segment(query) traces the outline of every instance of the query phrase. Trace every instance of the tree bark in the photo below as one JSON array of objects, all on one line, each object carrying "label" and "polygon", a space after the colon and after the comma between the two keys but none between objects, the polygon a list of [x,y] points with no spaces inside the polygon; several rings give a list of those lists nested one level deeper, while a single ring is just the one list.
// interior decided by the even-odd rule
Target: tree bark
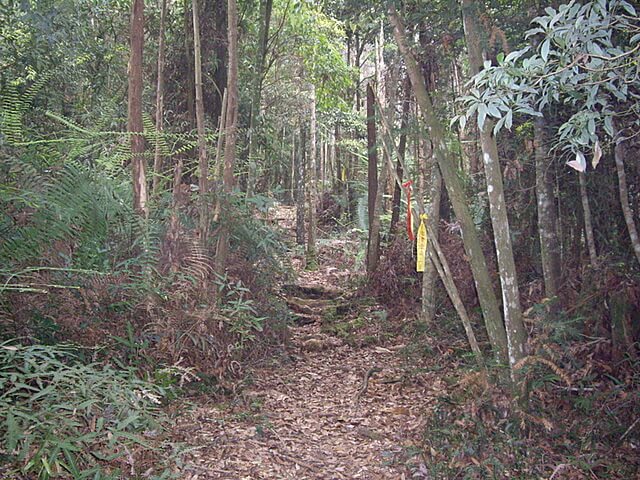
[{"label": "tree bark", "polygon": [[144,216],[148,216],[146,169],[144,154],[145,147],[142,107],[143,75],[144,22],[144,0],[133,0],[130,29],[130,54],[128,84],[128,130],[130,135],[133,193],[133,206],[135,211]]},{"label": "tree bark", "polygon": [[[238,16],[236,0],[228,0],[228,61],[227,94],[227,104],[223,176],[223,187],[224,201],[221,205],[228,213],[230,206],[228,199],[233,192],[234,182],[234,169],[236,153],[238,109]],[[229,230],[228,219],[223,219],[218,240],[216,256],[216,269],[220,274],[226,268],[226,264],[229,246]]]},{"label": "tree bark", "polygon": [[184,15],[183,19],[184,35],[185,62],[187,66],[186,79],[186,100],[189,124],[192,129],[195,124],[195,98],[194,73],[192,39],[193,32],[192,19],[192,15],[189,11],[190,2],[188,0],[184,0]]},{"label": "tree bark", "polygon": [[618,131],[618,137],[615,144],[614,154],[619,187],[619,194],[622,209],[632,247],[639,264],[640,262],[640,240],[634,220],[634,216],[629,201],[629,197],[624,164],[625,153],[624,140]]},{"label": "tree bark", "polygon": [[308,176],[308,209],[309,223],[307,235],[306,264],[306,270],[317,270],[318,264],[316,247],[317,225],[317,214],[316,210],[317,202],[317,181],[318,177],[317,166],[317,139],[316,102],[316,94],[315,85],[311,84],[310,113],[310,138],[309,153]]},{"label": "tree bark", "polygon": [[305,157],[306,147],[305,143],[306,133],[304,127],[301,126],[300,138],[298,148],[298,153],[295,162],[295,168],[294,172],[295,180],[295,196],[294,194],[296,209],[296,243],[299,245],[305,245],[305,239],[305,175],[306,155]]},{"label": "tree bark", "polygon": [[390,10],[390,18],[400,51],[403,56],[422,115],[434,145],[434,154],[438,164],[454,210],[462,228],[465,251],[470,263],[488,335],[496,358],[501,361],[507,360],[507,339],[498,304],[489,275],[486,262],[478,235],[468,206],[468,202],[456,168],[456,161],[446,144],[443,126],[437,117],[415,58],[410,50],[406,40],[404,28],[393,6]]},{"label": "tree bark", "polygon": [[[440,220],[440,209],[442,186],[442,178],[439,168],[431,158],[431,176],[429,197],[430,203],[428,211],[427,226],[430,229],[437,240]],[[435,315],[435,284],[436,276],[435,265],[428,261],[422,276],[421,315],[423,321],[430,323],[434,321]],[[434,242],[428,242],[427,249],[428,258],[432,258],[433,254]]]},{"label": "tree bark", "polygon": [[546,119],[538,117],[534,122],[534,148],[536,183],[537,214],[542,266],[546,298],[557,297],[561,279],[560,242],[558,237],[556,208],[550,169],[551,165],[547,156],[546,143]]},{"label": "tree bark", "polygon": [[199,182],[199,231],[200,241],[204,247],[206,243],[208,230],[209,213],[208,190],[208,161],[204,117],[203,89],[202,88],[202,71],[200,30],[199,11],[198,0],[192,0],[194,50],[194,74],[196,121],[198,145]]},{"label": "tree bark", "polygon": [[[404,173],[402,166],[406,155],[407,133],[410,108],[411,86],[408,76],[404,83],[404,95],[401,120],[400,129],[400,136],[398,148],[398,156],[396,164],[396,173],[401,181]],[[401,186],[395,182],[392,201],[392,213],[390,227],[390,234],[395,234],[400,216],[402,191]]]},{"label": "tree bark", "polygon": [[579,180],[580,194],[583,211],[584,225],[585,236],[591,264],[594,268],[598,262],[598,257],[595,242],[592,224],[592,219],[589,201],[585,172],[578,172]]},{"label": "tree bark", "polygon": [[248,172],[247,185],[247,196],[253,196],[255,185],[257,181],[257,169],[256,146],[260,141],[260,134],[258,131],[261,126],[261,104],[265,62],[267,50],[273,0],[260,0],[260,20],[258,36],[259,45],[256,56],[256,66],[253,78],[249,124]]},{"label": "tree bark", "polygon": [[[509,364],[512,378],[515,382],[518,376],[515,367],[518,362],[526,356],[527,332],[524,325],[521,306],[518,281],[514,258],[504,191],[503,180],[496,139],[493,133],[494,123],[487,119],[482,127],[479,124],[483,160],[496,253],[502,291],[504,322],[508,345]],[[483,53],[481,33],[476,22],[479,15],[477,11],[473,14],[471,10],[474,6],[474,0],[462,0],[462,10],[466,41],[471,69],[474,74],[481,68],[483,61]]]},{"label": "tree bark", "polygon": [[367,174],[368,188],[367,192],[368,204],[368,213],[369,233],[368,244],[371,243],[371,226],[373,220],[378,183],[377,141],[376,135],[375,114],[375,102],[373,86],[369,83],[366,88],[366,96],[367,102],[366,106],[367,116],[366,122],[367,132],[367,151],[368,167]]},{"label": "tree bark", "polygon": [[163,160],[161,142],[163,133],[164,101],[164,75],[165,53],[165,21],[167,4],[167,0],[161,0],[161,5],[158,48],[157,71],[156,102],[156,113],[155,117],[156,135],[154,161],[154,167],[153,186],[152,190],[154,197],[157,197],[162,184],[162,172]]}]

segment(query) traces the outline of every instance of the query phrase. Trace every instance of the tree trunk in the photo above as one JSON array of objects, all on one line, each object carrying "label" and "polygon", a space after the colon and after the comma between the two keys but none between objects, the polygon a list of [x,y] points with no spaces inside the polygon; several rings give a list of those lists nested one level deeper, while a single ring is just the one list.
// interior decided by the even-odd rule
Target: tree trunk
[{"label": "tree trunk", "polygon": [[202,87],[202,69],[201,52],[199,11],[198,0],[192,0],[194,50],[194,75],[196,120],[198,144],[199,184],[199,231],[200,241],[203,246],[206,245],[209,218],[208,185],[208,163],[204,116],[203,90]]},{"label": "tree trunk", "polygon": [[490,209],[490,214],[494,235],[494,240],[502,290],[504,321],[508,344],[509,363],[513,380],[519,385],[520,377],[514,367],[518,362],[526,356],[526,348],[528,335],[524,325],[520,301],[519,287],[513,254],[507,210],[507,206],[505,201],[502,174],[499,162],[496,140],[491,131],[493,127],[491,122],[487,121],[480,133],[484,165]]},{"label": "tree trunk", "polygon": [[260,20],[258,36],[259,45],[256,57],[256,66],[253,76],[253,81],[251,99],[251,105],[249,123],[249,133],[247,192],[247,196],[252,196],[254,193],[254,188],[257,181],[257,170],[256,147],[260,142],[260,135],[258,131],[261,127],[261,104],[265,62],[267,50],[273,0],[260,0]]},{"label": "tree trunk", "polygon": [[169,226],[167,234],[168,246],[168,262],[170,266],[170,270],[173,274],[179,271],[179,249],[180,227],[180,220],[179,213],[181,205],[181,194],[180,189],[182,178],[183,159],[179,158],[174,165],[174,170],[172,194],[172,206]]},{"label": "tree trunk", "polygon": [[624,163],[625,153],[624,144],[624,140],[618,131],[618,137],[615,144],[614,154],[619,187],[619,193],[623,214],[627,227],[632,247],[638,262],[640,263],[640,240],[634,220],[634,216],[629,202],[629,198]]},{"label": "tree trunk", "polygon": [[[406,155],[407,133],[410,108],[411,86],[408,76],[404,83],[404,95],[400,129],[400,136],[398,148],[398,156],[396,164],[396,173],[401,182],[404,174],[402,166]],[[390,227],[390,234],[394,234],[397,228],[400,216],[401,204],[401,197],[402,191],[401,186],[395,182],[392,201],[392,213]]]},{"label": "tree trunk", "polygon": [[546,298],[557,297],[561,279],[560,243],[558,237],[556,208],[552,180],[550,174],[551,164],[547,156],[546,143],[546,122],[544,118],[537,117],[534,122],[534,147],[536,182],[537,213],[542,266]]},{"label": "tree trunk", "polygon": [[590,207],[586,182],[586,177],[584,172],[578,172],[579,178],[580,196],[583,210],[584,226],[585,235],[591,264],[592,266],[596,266],[598,262],[598,257],[594,237],[591,212]]},{"label": "tree trunk", "polygon": [[477,232],[468,206],[469,204],[457,172],[455,159],[447,147],[445,139],[444,128],[436,115],[419,68],[414,57],[407,44],[404,28],[393,6],[390,11],[390,18],[400,51],[403,56],[420,109],[434,145],[434,154],[438,164],[456,216],[462,228],[465,251],[470,263],[488,335],[496,358],[502,361],[507,360],[507,339],[498,304],[489,275],[485,259]]},{"label": "tree trunk", "polygon": [[158,197],[162,182],[162,172],[163,160],[161,143],[163,132],[164,102],[164,75],[165,53],[165,28],[166,6],[167,0],[161,0],[161,5],[158,48],[157,73],[156,102],[156,113],[155,117],[156,133],[154,160],[154,167],[153,186],[152,190],[154,197]]},{"label": "tree trunk", "polygon": [[[233,191],[234,181],[234,170],[236,151],[238,110],[238,16],[236,0],[228,0],[228,57],[227,100],[223,178],[224,203],[220,204],[229,212],[230,206],[228,200]],[[223,219],[218,240],[216,256],[216,269],[218,273],[223,272],[226,266],[229,244],[229,230],[228,219]]]},{"label": "tree trunk", "polygon": [[144,21],[144,0],[133,0],[130,29],[130,54],[128,84],[128,130],[130,134],[130,142],[132,158],[133,207],[137,213],[148,216],[147,197],[146,168],[144,154],[145,147],[142,108],[143,74]]},{"label": "tree trunk", "polygon": [[318,264],[316,247],[317,225],[317,214],[316,210],[317,202],[317,181],[318,177],[317,166],[317,141],[316,137],[317,133],[316,108],[316,94],[315,85],[311,84],[310,112],[310,138],[309,153],[308,176],[308,207],[309,223],[307,235],[306,264],[306,270],[317,270]]},{"label": "tree trunk", "polygon": [[368,196],[368,215],[369,231],[368,244],[371,244],[371,225],[373,221],[378,183],[377,144],[375,118],[375,102],[374,91],[370,82],[366,87],[367,99],[366,109],[367,113],[366,125],[367,129],[367,150],[368,168],[367,172],[368,186],[367,194]]},{"label": "tree trunk", "polygon": [[[511,240],[510,229],[504,192],[503,179],[498,152],[496,139],[492,131],[495,124],[487,119],[480,129],[480,135],[492,226],[502,291],[504,322],[508,345],[509,362],[512,378],[515,382],[518,376],[514,367],[526,355],[527,333],[524,325],[520,300],[519,288]],[[462,10],[466,41],[472,73],[477,73],[481,67],[483,62],[481,34],[476,23],[479,12],[474,13],[470,10],[474,5],[474,0],[462,0]]]},{"label": "tree trunk", "polygon": [[[442,186],[442,178],[439,168],[431,158],[431,164],[430,201],[429,211],[427,221],[427,226],[433,233],[437,240],[440,220],[440,205]],[[422,276],[421,315],[423,321],[430,323],[434,321],[435,315],[435,287],[436,273],[434,263],[428,262]],[[434,242],[429,242],[427,246],[427,253],[429,259],[433,256]]]},{"label": "tree trunk", "polygon": [[299,245],[305,245],[305,187],[306,143],[306,133],[303,125],[301,126],[300,139],[298,149],[298,154],[295,161],[295,194],[296,216],[296,243]]},{"label": "tree trunk", "polygon": [[192,129],[195,122],[195,98],[194,73],[192,39],[193,32],[192,19],[192,13],[190,16],[189,8],[190,4],[189,0],[184,0],[184,15],[183,19],[184,27],[184,38],[185,62],[187,66],[186,79],[186,100],[189,124]]}]

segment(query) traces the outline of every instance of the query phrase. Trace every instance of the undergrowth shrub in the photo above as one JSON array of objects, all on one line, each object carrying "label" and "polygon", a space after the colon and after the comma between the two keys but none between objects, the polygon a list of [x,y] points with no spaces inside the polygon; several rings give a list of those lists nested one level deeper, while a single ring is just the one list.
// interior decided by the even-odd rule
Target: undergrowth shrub
[{"label": "undergrowth shrub", "polygon": [[[138,453],[143,450],[153,449],[154,440],[160,436],[165,418],[159,408],[169,389],[140,379],[131,368],[118,369],[98,363],[84,363],[81,359],[80,351],[71,346],[23,345],[5,342],[0,347],[0,431],[5,467],[0,462],[0,471],[4,476],[24,474],[41,479],[64,477],[77,479],[90,478],[119,478],[123,467],[129,472]],[[169,471],[161,472],[151,470],[167,477]]]}]

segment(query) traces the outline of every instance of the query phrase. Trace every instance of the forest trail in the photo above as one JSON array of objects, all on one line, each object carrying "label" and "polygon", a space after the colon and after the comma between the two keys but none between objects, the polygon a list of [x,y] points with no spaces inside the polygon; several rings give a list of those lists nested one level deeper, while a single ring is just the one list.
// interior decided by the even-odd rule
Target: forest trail
[{"label": "forest trail", "polygon": [[[300,271],[301,258],[292,258],[298,273],[296,285],[288,288],[288,301],[295,309],[304,311],[300,325],[291,327],[288,355],[272,365],[258,368],[251,372],[252,384],[230,404],[203,404],[184,416],[177,425],[177,434],[196,450],[189,454],[184,470],[186,479],[297,479],[383,479],[426,478],[426,467],[417,453],[423,427],[423,416],[442,382],[433,372],[421,373],[409,369],[401,354],[405,347],[397,337],[391,342],[374,342],[366,346],[338,335],[326,325],[327,309],[333,306],[337,322],[343,321],[340,312],[351,307],[344,299],[349,296],[348,283],[354,259],[342,258],[345,240],[319,240],[320,269],[313,272]],[[368,322],[367,312],[354,312]]]}]

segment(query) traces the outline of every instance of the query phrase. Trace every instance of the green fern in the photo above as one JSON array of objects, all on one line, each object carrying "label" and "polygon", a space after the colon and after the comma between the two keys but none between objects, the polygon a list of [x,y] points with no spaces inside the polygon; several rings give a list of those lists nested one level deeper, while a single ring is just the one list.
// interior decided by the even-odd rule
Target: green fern
[{"label": "green fern", "polygon": [[38,93],[51,76],[46,74],[41,76],[22,93],[19,92],[17,86],[13,84],[9,84],[4,91],[0,92],[0,132],[10,146],[21,143],[24,137],[23,132],[23,117],[25,113]]}]

